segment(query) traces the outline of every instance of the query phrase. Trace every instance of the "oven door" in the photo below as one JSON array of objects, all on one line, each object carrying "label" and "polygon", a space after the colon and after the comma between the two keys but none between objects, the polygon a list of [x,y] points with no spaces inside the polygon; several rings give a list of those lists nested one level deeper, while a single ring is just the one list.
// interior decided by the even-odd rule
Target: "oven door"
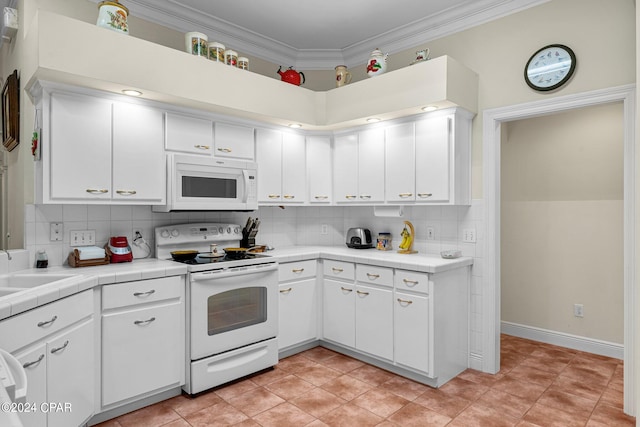
[{"label": "oven door", "polygon": [[278,326],[277,263],[269,263],[228,269],[194,273],[190,274],[190,326],[191,360],[195,360],[248,345],[277,336]]}]

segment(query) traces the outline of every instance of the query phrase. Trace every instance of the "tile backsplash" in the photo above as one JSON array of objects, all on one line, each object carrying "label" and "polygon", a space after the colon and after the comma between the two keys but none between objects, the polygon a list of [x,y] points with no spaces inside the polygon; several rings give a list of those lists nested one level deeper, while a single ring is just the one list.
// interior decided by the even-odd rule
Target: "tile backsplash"
[{"label": "tile backsplash", "polygon": [[[105,246],[110,236],[125,235],[131,241],[135,230],[141,230],[144,239],[153,251],[155,227],[183,223],[210,222],[224,222],[244,224],[248,216],[257,217],[261,220],[260,230],[256,239],[257,244],[267,244],[275,248],[300,245],[342,246],[345,242],[345,234],[349,227],[365,227],[371,230],[374,241],[379,232],[388,232],[392,234],[394,248],[400,243],[400,234],[405,220],[412,221],[416,231],[414,249],[422,253],[438,255],[442,250],[460,249],[464,256],[475,257],[472,272],[470,308],[471,323],[470,348],[471,353],[481,354],[481,338],[482,274],[484,239],[484,201],[480,199],[473,201],[471,206],[404,206],[404,217],[375,217],[373,207],[348,206],[304,207],[263,207],[253,212],[183,212],[161,213],[153,212],[150,206],[68,205],[27,205],[25,217],[25,244],[30,256],[30,266],[35,266],[35,253],[41,249],[47,251],[50,266],[64,265],[73,248],[70,244],[70,230],[96,230],[96,246]],[[51,241],[51,223],[62,223],[62,241]],[[462,241],[463,229],[475,228],[477,243],[466,243]],[[154,257],[144,245],[132,246],[135,258]],[[434,229],[433,239],[427,239],[427,226]]]}]

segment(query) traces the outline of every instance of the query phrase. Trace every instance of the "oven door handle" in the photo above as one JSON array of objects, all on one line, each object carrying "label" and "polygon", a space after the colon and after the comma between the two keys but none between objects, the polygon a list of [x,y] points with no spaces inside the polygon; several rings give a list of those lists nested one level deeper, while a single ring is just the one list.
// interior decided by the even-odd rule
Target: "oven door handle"
[{"label": "oven door handle", "polygon": [[272,271],[278,269],[278,263],[271,263],[267,264],[261,264],[242,267],[237,267],[226,269],[208,271],[191,273],[191,281],[205,281],[234,276],[234,277]]}]

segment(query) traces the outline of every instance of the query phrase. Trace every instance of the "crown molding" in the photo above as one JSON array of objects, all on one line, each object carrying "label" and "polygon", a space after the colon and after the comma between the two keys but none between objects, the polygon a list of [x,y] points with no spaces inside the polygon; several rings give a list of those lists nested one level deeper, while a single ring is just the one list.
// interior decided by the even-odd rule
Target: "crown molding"
[{"label": "crown molding", "polygon": [[[463,7],[452,8],[379,35],[359,42],[343,49],[299,49],[221,19],[187,7],[174,0],[159,3],[153,0],[127,0],[126,4],[132,15],[181,32],[198,31],[207,34],[209,40],[222,42],[226,47],[234,49],[242,55],[247,55],[285,66],[293,66],[301,70],[333,70],[336,65],[342,64],[352,67],[365,63],[372,50],[377,47],[388,53],[395,53],[415,47],[433,40],[465,30],[514,13],[545,3],[551,0],[480,0],[472,2]],[[90,0],[97,3],[101,0]]]}]

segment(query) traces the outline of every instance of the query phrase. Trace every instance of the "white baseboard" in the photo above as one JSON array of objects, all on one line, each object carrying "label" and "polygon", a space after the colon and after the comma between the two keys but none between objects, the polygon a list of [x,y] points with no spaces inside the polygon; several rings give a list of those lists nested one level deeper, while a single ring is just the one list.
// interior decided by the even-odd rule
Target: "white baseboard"
[{"label": "white baseboard", "polygon": [[483,369],[483,358],[481,354],[471,353],[470,352],[468,362],[469,368],[480,371],[484,370]]},{"label": "white baseboard", "polygon": [[590,338],[573,335],[519,324],[501,321],[501,332],[510,335],[577,350],[620,359],[624,359],[624,345]]}]

